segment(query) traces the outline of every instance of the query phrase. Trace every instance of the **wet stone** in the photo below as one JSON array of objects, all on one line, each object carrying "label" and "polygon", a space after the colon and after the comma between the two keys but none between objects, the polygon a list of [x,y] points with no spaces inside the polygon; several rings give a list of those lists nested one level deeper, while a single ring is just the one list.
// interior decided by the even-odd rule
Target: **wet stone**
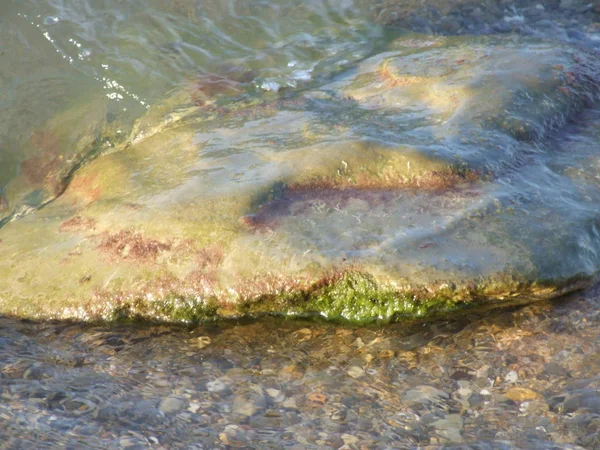
[{"label": "wet stone", "polygon": [[34,366],[25,370],[23,374],[23,378],[30,380],[38,380],[42,379],[45,375],[45,371],[43,367],[38,366]]},{"label": "wet stone", "polygon": [[529,389],[520,387],[513,387],[506,391],[504,395],[509,399],[515,402],[522,402],[536,399],[539,395],[535,392]]},{"label": "wet stone", "polygon": [[227,384],[221,380],[217,379],[207,382],[206,387],[206,389],[210,392],[221,393],[225,392],[228,388]]},{"label": "wet stone", "polygon": [[65,400],[62,404],[65,410],[71,414],[80,415],[88,414],[96,409],[96,404],[89,400],[81,398],[74,398]]},{"label": "wet stone", "polygon": [[[421,315],[485,299],[546,298],[579,287],[581,273],[591,277],[600,263],[579,248],[576,235],[592,237],[585,211],[594,211],[595,196],[581,193],[582,184],[561,170],[560,152],[544,151],[537,166],[525,156],[545,146],[554,132],[586,108],[600,90],[598,63],[593,54],[564,43],[512,36],[446,38],[401,36],[387,43],[384,52],[361,59],[353,69],[287,96],[259,96],[251,102],[225,94],[220,105],[197,104],[188,85],[179,87],[138,120],[124,143],[84,164],[68,177],[64,192],[41,209],[2,226],[0,234],[6,252],[28,256],[0,266],[0,291],[15,294],[0,306],[26,315],[108,320],[149,319],[196,323],[215,318],[275,313],[319,315],[330,319],[360,322]],[[570,193],[546,210],[530,199],[537,195],[530,182],[550,192],[557,183]],[[433,18],[452,35],[469,23],[464,14],[451,8]],[[492,24],[527,31],[518,14],[508,15],[498,6]],[[574,168],[584,170],[589,151],[580,140],[571,152]],[[56,144],[45,133],[36,139],[53,148],[28,173],[38,179]],[[203,336],[190,339],[188,353],[210,350],[214,344]],[[578,216],[564,214],[571,204],[580,205]],[[512,185],[501,182],[505,176],[519,172]],[[127,347],[115,337],[115,354]],[[110,126],[101,121],[94,131]]]},{"label": "wet stone", "polygon": [[258,393],[252,393],[247,395],[239,395],[234,397],[232,407],[232,413],[235,414],[248,417],[256,414],[266,408],[267,404],[266,398],[262,394]]},{"label": "wet stone", "polygon": [[408,405],[421,403],[422,404],[434,403],[450,398],[449,394],[443,391],[432,386],[418,386],[417,388],[409,390],[403,395],[403,401]]},{"label": "wet stone", "polygon": [[182,398],[176,397],[167,397],[160,403],[159,408],[163,413],[167,414],[176,412],[180,410],[185,406],[185,402]]},{"label": "wet stone", "polygon": [[252,433],[247,430],[243,430],[240,426],[234,425],[227,425],[222,433],[219,434],[219,438],[221,442],[225,445],[235,447],[245,447],[248,441],[248,439],[252,437]]}]

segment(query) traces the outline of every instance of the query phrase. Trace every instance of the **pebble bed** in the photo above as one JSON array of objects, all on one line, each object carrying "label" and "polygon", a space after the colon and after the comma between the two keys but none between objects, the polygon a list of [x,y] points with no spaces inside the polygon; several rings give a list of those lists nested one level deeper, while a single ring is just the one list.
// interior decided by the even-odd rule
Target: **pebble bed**
[{"label": "pebble bed", "polygon": [[380,328],[354,328],[272,318],[255,322],[207,324],[191,329],[162,326],[94,326],[80,324],[24,322],[6,318],[0,319],[0,410],[1,448],[19,449],[44,448],[206,449],[248,448],[265,449],[389,449],[393,448],[462,449],[591,449],[600,447],[600,288],[595,289],[556,302],[543,302],[510,310],[487,311],[433,322],[406,322]]}]

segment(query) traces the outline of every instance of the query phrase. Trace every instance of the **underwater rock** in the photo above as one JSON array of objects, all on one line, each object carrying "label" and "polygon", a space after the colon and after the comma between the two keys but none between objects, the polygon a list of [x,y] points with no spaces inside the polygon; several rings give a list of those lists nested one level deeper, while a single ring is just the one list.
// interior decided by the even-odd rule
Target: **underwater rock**
[{"label": "underwater rock", "polygon": [[20,147],[20,156],[22,160],[18,166],[18,175],[5,185],[0,196],[0,224],[23,216],[43,206],[56,198],[64,192],[72,175],[86,160],[110,145],[108,140],[102,140],[103,135],[109,127],[106,121],[107,110],[106,103],[102,98],[90,103],[70,108],[50,119],[38,129],[34,130]]},{"label": "underwater rock", "polygon": [[[72,172],[59,197],[44,208],[0,228],[0,245],[6,257],[0,263],[0,313],[25,316],[192,321],[248,314],[320,315],[334,320],[367,321],[443,312],[475,303],[528,301],[575,289],[595,275],[600,265],[597,207],[600,191],[585,179],[592,151],[576,141],[563,148],[560,140],[549,140],[598,98],[600,65],[596,56],[565,44],[514,37],[425,38],[411,36],[394,41],[389,48],[316,88],[258,98],[220,97],[219,103],[197,102],[189,86],[172,93],[135,125],[129,139]],[[27,173],[41,183],[48,175],[40,169],[53,164],[45,159]],[[590,134],[591,126],[577,131]]]}]

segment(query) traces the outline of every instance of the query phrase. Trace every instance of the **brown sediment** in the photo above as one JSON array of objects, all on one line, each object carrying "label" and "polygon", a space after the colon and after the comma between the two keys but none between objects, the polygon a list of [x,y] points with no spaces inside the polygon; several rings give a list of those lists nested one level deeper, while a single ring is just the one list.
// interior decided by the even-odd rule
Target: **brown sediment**
[{"label": "brown sediment", "polygon": [[216,267],[220,265],[224,259],[224,252],[222,247],[218,245],[213,245],[201,249],[197,251],[196,256],[196,261],[199,267],[203,269]]},{"label": "brown sediment", "polygon": [[140,233],[129,230],[123,230],[113,234],[106,232],[101,235],[101,241],[97,248],[103,252],[108,254],[115,258],[127,260],[134,260],[140,262],[154,262],[161,253],[170,250],[174,247],[171,242],[161,242],[157,240],[146,238]]},{"label": "brown sediment", "polygon": [[[265,232],[269,232],[278,226],[277,214],[265,214],[269,206],[274,206],[277,211],[281,209],[278,204],[281,204],[282,200],[281,199],[276,202],[271,202],[267,205],[263,205],[257,214],[251,214],[245,215],[240,218],[240,222],[244,227],[253,231]],[[285,212],[287,215],[287,210]]]},{"label": "brown sediment", "polygon": [[185,278],[184,283],[188,286],[186,287],[200,286],[202,291],[206,291],[207,288],[213,289],[216,286],[218,278],[217,274],[217,270],[223,261],[225,256],[222,246],[216,245],[212,245],[196,251],[195,254],[195,262],[196,266]]},{"label": "brown sediment", "polygon": [[84,232],[94,231],[96,227],[96,223],[95,219],[86,217],[76,216],[69,219],[62,223],[59,227],[59,232],[71,232],[86,231]]},{"label": "brown sediment", "polygon": [[295,276],[268,273],[248,279],[242,281],[233,289],[238,297],[247,301],[263,296],[269,296],[286,293],[302,291],[310,288],[314,281],[309,276]]}]

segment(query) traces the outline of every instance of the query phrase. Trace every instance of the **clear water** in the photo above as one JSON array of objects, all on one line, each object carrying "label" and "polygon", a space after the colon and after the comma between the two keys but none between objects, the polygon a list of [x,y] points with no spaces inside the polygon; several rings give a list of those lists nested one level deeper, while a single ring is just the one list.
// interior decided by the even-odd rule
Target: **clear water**
[{"label": "clear water", "polygon": [[357,328],[275,319],[219,322],[190,329],[170,326],[93,327],[82,322],[23,322],[13,316],[77,319],[106,318],[123,299],[142,298],[151,304],[167,295],[198,299],[220,296],[225,302],[295,288],[332,270],[357,266],[389,282],[435,288],[461,283],[499,286],[495,299],[526,294],[537,297],[557,295],[542,282],[558,285],[583,275],[593,280],[600,268],[598,154],[600,138],[598,28],[579,26],[588,41],[577,41],[565,32],[450,37],[419,35],[377,24],[370,1],[227,1],[11,0],[0,3],[0,276],[0,445],[9,448],[404,448],[471,445],[475,448],[597,448],[599,427],[598,292],[592,289],[564,300],[502,311],[486,310],[435,321],[413,321],[380,328]]}]

